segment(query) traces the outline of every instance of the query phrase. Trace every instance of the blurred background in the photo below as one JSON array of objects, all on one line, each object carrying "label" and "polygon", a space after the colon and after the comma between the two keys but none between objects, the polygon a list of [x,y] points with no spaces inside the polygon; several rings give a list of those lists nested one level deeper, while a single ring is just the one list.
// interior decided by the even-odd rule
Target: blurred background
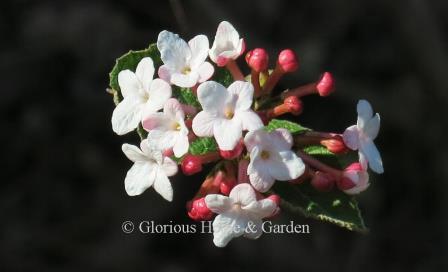
[{"label": "blurred background", "polygon": [[[0,257],[0,271],[251,271],[444,271],[448,268],[447,207],[448,150],[446,146],[448,94],[448,1],[403,0],[349,1],[318,0],[314,1],[277,0],[239,1],[198,0],[142,1],[44,1],[19,0],[0,2],[0,113],[1,122]],[[120,228],[123,221],[153,220],[160,223],[190,224],[183,207],[202,181],[201,175],[185,178],[179,175],[172,179],[175,191],[174,202],[168,203],[151,190],[138,197],[129,198],[124,191],[123,180],[131,164],[121,152],[122,142],[137,143],[137,136],[119,137],[112,132],[110,120],[114,105],[105,90],[108,86],[108,74],[116,58],[131,49],[142,49],[156,40],[159,32],[164,29],[179,33],[186,41],[199,33],[206,34],[212,42],[218,22],[229,20],[246,40],[247,48],[264,47],[270,52],[272,64],[281,48],[293,48],[301,58],[301,69],[281,80],[281,88],[293,87],[316,80],[323,71],[331,71],[336,76],[337,92],[328,98],[306,97],[304,114],[297,119],[303,124],[319,130],[340,132],[355,122],[357,99],[368,99],[382,118],[382,128],[376,142],[382,154],[385,167],[384,176],[372,175],[372,186],[358,199],[370,232],[367,236],[350,232],[332,225],[285,214],[277,222],[294,219],[296,223],[310,224],[311,235],[264,235],[258,240],[236,239],[223,249],[214,247],[211,235],[160,235],[124,234]]]}]

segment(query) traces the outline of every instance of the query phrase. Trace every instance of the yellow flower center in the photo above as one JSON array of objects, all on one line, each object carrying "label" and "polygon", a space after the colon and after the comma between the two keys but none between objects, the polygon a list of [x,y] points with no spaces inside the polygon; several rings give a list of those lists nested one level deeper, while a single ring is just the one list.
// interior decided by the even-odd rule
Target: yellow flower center
[{"label": "yellow flower center", "polygon": [[177,131],[180,131],[181,130],[181,126],[178,122],[174,122],[172,126],[173,129]]},{"label": "yellow flower center", "polygon": [[232,109],[228,108],[227,108],[224,113],[225,117],[228,119],[232,119],[234,116],[234,111]]},{"label": "yellow flower center", "polygon": [[191,68],[187,66],[188,67],[184,67],[182,71],[182,74],[186,75],[190,73],[191,72]]},{"label": "yellow flower center", "polygon": [[260,155],[263,160],[265,160],[269,159],[270,155],[268,151],[264,150],[260,153],[262,154]]}]

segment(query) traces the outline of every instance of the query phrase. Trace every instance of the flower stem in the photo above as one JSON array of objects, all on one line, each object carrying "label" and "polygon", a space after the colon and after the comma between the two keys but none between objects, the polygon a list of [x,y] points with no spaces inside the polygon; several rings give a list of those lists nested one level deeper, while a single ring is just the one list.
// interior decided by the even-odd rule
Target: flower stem
[{"label": "flower stem", "polygon": [[302,151],[297,151],[297,155],[306,163],[312,167],[319,170],[327,173],[332,175],[336,178],[340,178],[343,174],[343,172],[337,169],[331,167],[323,163]]},{"label": "flower stem", "polygon": [[226,67],[232,75],[235,81],[236,80],[244,80],[244,76],[241,71],[234,59],[231,59],[227,62]]},{"label": "flower stem", "polygon": [[316,83],[310,83],[303,86],[298,87],[291,90],[287,90],[282,93],[281,96],[283,98],[294,96],[301,97],[312,94],[317,93],[316,87]]},{"label": "flower stem", "polygon": [[261,94],[260,77],[260,73],[254,70],[252,70],[251,73],[251,82],[254,87],[254,97],[259,97]]}]

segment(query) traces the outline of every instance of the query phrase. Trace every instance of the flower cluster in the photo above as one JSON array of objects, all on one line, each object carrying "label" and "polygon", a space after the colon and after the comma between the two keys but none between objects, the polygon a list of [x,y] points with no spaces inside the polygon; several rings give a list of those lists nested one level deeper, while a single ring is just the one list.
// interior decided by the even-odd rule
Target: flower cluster
[{"label": "flower cluster", "polygon": [[[219,24],[212,47],[206,35],[197,35],[187,42],[176,34],[165,30],[160,33],[156,44],[159,56],[141,57],[134,70],[124,69],[118,73],[118,81],[121,97],[112,115],[112,128],[119,136],[143,127],[146,133],[139,147],[127,144],[122,145],[123,153],[134,163],[125,178],[125,190],[129,196],[139,195],[151,187],[166,200],[173,201],[173,187],[169,179],[180,170],[186,175],[192,175],[202,171],[204,164],[214,163],[215,166],[200,187],[197,193],[187,204],[187,214],[194,220],[213,220],[214,242],[216,246],[223,247],[234,237],[243,236],[254,239],[260,237],[262,220],[278,215],[282,198],[274,189],[276,181],[295,185],[307,183],[318,192],[324,194],[331,191],[338,191],[350,195],[357,194],[367,189],[369,185],[368,167],[378,174],[383,172],[381,157],[373,141],[378,134],[380,123],[379,114],[374,115],[370,104],[364,100],[359,101],[357,108],[358,116],[357,124],[349,127],[342,133],[318,132],[303,128],[299,131],[289,130],[287,125],[275,127],[268,125],[282,116],[299,116],[303,109],[302,97],[313,94],[325,97],[334,91],[334,79],[331,73],[325,72],[317,82],[284,91],[279,94],[275,87],[284,74],[295,72],[299,67],[298,57],[291,49],[282,50],[279,54],[274,69],[269,69],[269,58],[266,50],[259,48],[248,51],[244,57],[251,74],[244,76],[236,61],[245,51],[245,41],[228,21]],[[346,154],[353,150],[358,150],[359,160],[342,169],[325,163],[306,150],[311,146],[317,146],[333,155]],[[196,103],[188,103],[175,94],[175,90],[186,90],[196,99]],[[210,147],[198,152],[192,152],[192,144],[205,138]],[[223,70],[233,78],[233,82],[224,82],[215,77],[218,70]],[[256,231],[246,231],[248,225],[253,225]],[[158,57],[162,64],[155,64]]]}]

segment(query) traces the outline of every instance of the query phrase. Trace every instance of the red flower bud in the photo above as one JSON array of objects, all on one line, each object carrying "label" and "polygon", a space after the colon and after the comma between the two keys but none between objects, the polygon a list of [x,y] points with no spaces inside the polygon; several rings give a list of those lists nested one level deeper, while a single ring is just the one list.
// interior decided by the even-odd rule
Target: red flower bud
[{"label": "red flower bud", "polygon": [[332,190],[334,186],[335,180],[330,174],[325,173],[317,171],[311,181],[311,185],[317,190],[321,192],[328,192]]},{"label": "red flower bud", "polygon": [[200,158],[196,156],[190,155],[186,155],[182,161],[181,166],[181,168],[184,174],[187,175],[192,175],[201,171],[202,169],[202,162]]},{"label": "red flower bud", "polygon": [[300,99],[299,99],[295,96],[291,96],[284,99],[284,105],[287,107],[288,111],[295,115],[297,115],[301,113],[303,109],[303,105]]},{"label": "red flower bud", "polygon": [[213,213],[207,206],[205,201],[205,197],[201,197],[203,198],[196,199],[188,202],[187,204],[187,208],[188,216],[192,219],[196,221],[209,220],[213,217]]},{"label": "red flower bud", "polygon": [[280,205],[280,203],[281,199],[279,195],[273,194],[267,197],[267,198],[271,200],[278,206]]},{"label": "red flower bud", "polygon": [[244,146],[243,140],[240,140],[233,150],[219,150],[220,156],[225,159],[230,160],[234,159],[240,156],[243,150]]},{"label": "red flower bud", "polygon": [[331,73],[327,72],[325,72],[322,76],[319,82],[317,83],[316,88],[320,96],[327,96],[331,94],[334,90],[335,88],[334,79]]},{"label": "red flower bud", "polygon": [[261,72],[266,70],[268,66],[268,62],[269,60],[268,55],[265,49],[259,48],[257,48],[252,50],[247,53],[245,58],[247,63],[249,67],[257,72]]},{"label": "red flower bud", "polygon": [[330,139],[321,140],[320,143],[326,147],[330,152],[337,154],[345,153],[348,151],[348,147],[345,144],[341,136],[340,137],[339,135],[335,137]]},{"label": "red flower bud", "polygon": [[281,69],[285,72],[293,72],[297,70],[299,66],[299,62],[298,59],[295,54],[291,49],[286,49],[281,51],[278,57],[278,61],[277,62]]}]

